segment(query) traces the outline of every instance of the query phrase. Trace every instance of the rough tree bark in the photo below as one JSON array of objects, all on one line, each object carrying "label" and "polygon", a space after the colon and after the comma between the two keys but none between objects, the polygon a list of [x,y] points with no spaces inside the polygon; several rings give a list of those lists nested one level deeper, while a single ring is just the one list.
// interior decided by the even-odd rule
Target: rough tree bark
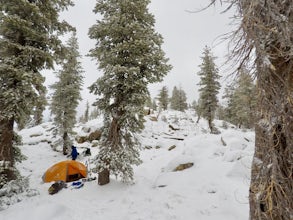
[{"label": "rough tree bark", "polygon": [[0,169],[0,175],[5,177],[8,181],[12,180],[16,178],[14,171],[13,146],[12,147],[13,141],[13,129],[14,121],[13,119],[7,120],[9,119],[3,119],[1,120],[0,121]]},{"label": "rough tree bark", "polygon": [[[116,116],[114,117],[113,118],[111,123],[109,132],[107,140],[108,146],[109,147],[111,148],[111,151],[119,150],[117,148],[119,147],[120,139],[120,126],[118,120],[119,117],[121,116],[122,112],[118,112]],[[110,173],[109,169],[105,169],[105,167],[100,173],[99,171],[98,180],[98,184],[100,185],[104,185],[109,183],[110,181]],[[107,164],[109,164],[111,162],[109,161],[103,161]]]},{"label": "rough tree bark", "polygon": [[252,165],[250,192],[250,218],[260,220],[264,219],[281,220],[288,220],[292,219],[293,213],[293,168],[293,157],[292,153],[293,147],[293,101],[292,97],[293,85],[293,69],[287,67],[292,64],[292,59],[289,63],[284,59],[275,59],[272,63],[276,69],[274,70],[267,68],[260,70],[264,74],[259,74],[258,83],[260,98],[259,102],[261,109],[259,122],[256,126],[256,137],[254,161]]},{"label": "rough tree bark", "polygon": [[238,0],[238,4],[242,18],[241,27],[244,33],[243,37],[245,44],[241,50],[242,54],[250,55],[252,48],[255,49],[255,58],[256,74],[258,90],[259,107],[258,118],[256,126],[256,138],[254,159],[252,165],[250,192],[249,198],[250,204],[250,219],[255,220],[291,220],[293,216],[293,100],[293,11],[292,0],[277,1],[273,0],[258,0],[252,1],[242,0]]}]

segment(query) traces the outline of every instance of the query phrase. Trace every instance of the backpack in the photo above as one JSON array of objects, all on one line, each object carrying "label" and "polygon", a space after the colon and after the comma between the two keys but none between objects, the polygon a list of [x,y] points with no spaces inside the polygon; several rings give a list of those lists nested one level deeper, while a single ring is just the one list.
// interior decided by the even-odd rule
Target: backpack
[{"label": "backpack", "polygon": [[54,183],[49,187],[48,191],[50,195],[56,194],[57,193],[62,189],[67,187],[66,183],[63,181],[58,181]]}]

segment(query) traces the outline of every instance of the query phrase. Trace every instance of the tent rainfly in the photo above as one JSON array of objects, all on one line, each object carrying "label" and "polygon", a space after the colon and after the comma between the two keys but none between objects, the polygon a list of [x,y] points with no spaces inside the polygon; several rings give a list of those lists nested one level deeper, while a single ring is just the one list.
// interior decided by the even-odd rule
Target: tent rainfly
[{"label": "tent rainfly", "polygon": [[42,178],[44,182],[60,181],[61,180],[65,182],[69,182],[79,180],[77,179],[85,178],[87,175],[87,169],[85,165],[77,161],[73,160],[66,160],[55,164],[47,170],[44,174]]}]

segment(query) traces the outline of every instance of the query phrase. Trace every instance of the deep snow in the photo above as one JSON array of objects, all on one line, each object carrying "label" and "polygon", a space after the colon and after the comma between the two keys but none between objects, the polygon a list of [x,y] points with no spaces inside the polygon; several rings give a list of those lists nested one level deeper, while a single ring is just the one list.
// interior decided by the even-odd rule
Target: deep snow
[{"label": "deep snow", "polygon": [[[145,130],[139,135],[142,146],[141,154],[142,164],[134,168],[135,172],[135,179],[133,184],[126,184],[112,177],[109,185],[99,186],[96,181],[88,182],[80,189],[67,188],[54,195],[48,195],[48,189],[52,183],[43,183],[41,178],[44,172],[52,165],[57,162],[68,159],[60,153],[53,151],[47,141],[54,141],[52,134],[52,124],[48,122],[36,127],[20,131],[24,143],[20,150],[29,158],[17,165],[23,176],[29,176],[30,188],[39,191],[38,195],[31,197],[20,197],[22,201],[12,205],[0,212],[0,220],[89,220],[93,219],[122,220],[240,220],[248,220],[248,197],[250,166],[254,149],[254,132],[234,128],[228,124],[228,128],[224,129],[222,121],[214,121],[221,134],[215,135],[208,132],[206,120],[201,119],[197,125],[195,115],[191,112],[184,113],[172,111],[167,111],[160,114],[158,121],[152,121],[146,116]],[[85,133],[83,127],[96,128],[101,126],[101,119],[96,119],[84,125],[80,125],[75,128],[77,134]],[[188,169],[174,172],[174,168],[181,163],[191,162],[195,165]],[[98,151],[98,147],[92,147],[92,157],[79,156],[78,160],[87,163]],[[91,147],[91,143],[76,144],[80,153],[87,147]],[[221,137],[226,142],[227,146],[222,146]],[[170,129],[169,125],[179,129],[175,131]],[[172,150],[168,150],[172,145],[177,146]],[[173,138],[183,138],[183,141],[172,139]]]}]

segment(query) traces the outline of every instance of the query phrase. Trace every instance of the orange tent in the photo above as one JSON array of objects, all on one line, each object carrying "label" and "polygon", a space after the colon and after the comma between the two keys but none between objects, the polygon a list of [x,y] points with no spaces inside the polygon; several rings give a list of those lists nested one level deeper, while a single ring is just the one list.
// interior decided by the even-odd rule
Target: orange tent
[{"label": "orange tent", "polygon": [[85,165],[81,163],[74,160],[67,160],[55,164],[47,170],[44,174],[42,178],[44,182],[58,181],[61,180],[67,182],[69,182],[84,178],[87,176],[87,169]]}]

